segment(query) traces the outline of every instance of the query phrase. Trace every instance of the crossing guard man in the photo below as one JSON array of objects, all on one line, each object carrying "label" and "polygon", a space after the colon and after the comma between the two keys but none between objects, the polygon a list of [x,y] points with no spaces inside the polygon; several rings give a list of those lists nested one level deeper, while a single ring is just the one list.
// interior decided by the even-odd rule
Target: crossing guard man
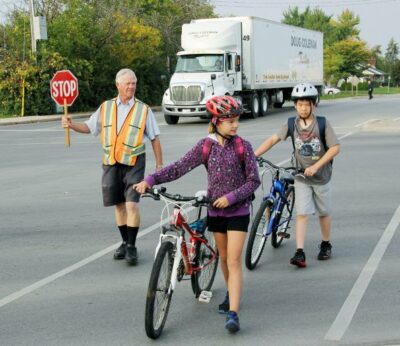
[{"label": "crossing guard man", "polygon": [[137,78],[134,72],[129,69],[121,69],[116,76],[116,86],[119,94],[116,98],[103,102],[86,122],[74,122],[70,116],[63,116],[62,121],[62,127],[68,127],[77,132],[87,134],[100,135],[104,153],[103,158],[102,192],[104,206],[115,206],[115,219],[122,238],[122,243],[116,250],[113,258],[117,260],[125,259],[128,264],[135,265],[138,258],[136,246],[136,240],[140,223],[140,215],[138,205],[140,195],[131,186],[143,180],[145,171],[145,143],[151,141],[156,163],[156,170],[162,169],[162,151],[159,136],[160,132],[152,110],[146,104],[135,98]]}]

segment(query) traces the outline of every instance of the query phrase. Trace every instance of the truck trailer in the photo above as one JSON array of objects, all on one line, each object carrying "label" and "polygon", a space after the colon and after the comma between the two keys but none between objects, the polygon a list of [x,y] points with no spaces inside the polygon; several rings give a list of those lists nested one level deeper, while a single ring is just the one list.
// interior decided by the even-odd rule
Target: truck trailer
[{"label": "truck trailer", "polygon": [[168,124],[176,124],[180,117],[193,117],[208,118],[205,102],[215,95],[231,95],[240,99],[245,109],[254,118],[266,115],[269,107],[281,108],[285,101],[290,99],[291,90],[297,83],[306,82],[314,84],[321,94],[323,83],[323,33],[283,24],[269,20],[255,17],[228,17],[226,18],[196,19],[182,26],[181,45],[184,50],[177,53],[177,64],[167,89],[163,96],[162,107],[165,119]]}]

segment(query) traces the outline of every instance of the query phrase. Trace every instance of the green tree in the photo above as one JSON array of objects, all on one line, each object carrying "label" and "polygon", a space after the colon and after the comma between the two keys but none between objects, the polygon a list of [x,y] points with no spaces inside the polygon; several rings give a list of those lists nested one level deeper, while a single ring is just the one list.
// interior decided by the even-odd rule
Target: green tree
[{"label": "green tree", "polygon": [[359,16],[355,16],[354,13],[347,9],[342,12],[337,21],[333,20],[331,23],[334,29],[335,33],[335,40],[337,41],[344,40],[350,38],[358,38],[360,31],[357,26],[360,24]]},{"label": "green tree", "polygon": [[399,45],[392,37],[388,44],[385,55],[385,64],[386,70],[389,74],[391,77],[392,83],[396,84],[400,84],[400,60],[398,59],[399,51]]},{"label": "green tree", "polygon": [[370,52],[367,47],[365,42],[354,38],[350,38],[336,42],[332,47],[330,51],[333,56],[338,56],[337,58],[338,66],[337,64],[336,78],[343,78],[347,80],[348,77],[352,75],[360,75],[363,68],[367,63]]},{"label": "green tree", "polygon": [[21,89],[20,85],[23,77],[26,82],[26,114],[39,114],[53,111],[54,105],[50,98],[49,82],[56,69],[70,69],[79,79],[79,96],[71,109],[92,109],[105,99],[115,96],[115,72],[121,68],[128,67],[135,71],[139,79],[138,97],[151,104],[160,104],[162,95],[166,87],[167,68],[166,63],[167,58],[175,55],[180,46],[180,32],[182,24],[194,18],[214,16],[212,6],[205,0],[67,0],[37,0],[35,4],[35,15],[46,15],[48,27],[48,41],[38,41],[38,56],[32,56],[31,51],[29,13],[25,10],[17,9],[9,14],[9,21],[2,27],[5,44],[0,50],[0,75],[2,88],[0,92],[0,112],[16,113],[20,106]]}]

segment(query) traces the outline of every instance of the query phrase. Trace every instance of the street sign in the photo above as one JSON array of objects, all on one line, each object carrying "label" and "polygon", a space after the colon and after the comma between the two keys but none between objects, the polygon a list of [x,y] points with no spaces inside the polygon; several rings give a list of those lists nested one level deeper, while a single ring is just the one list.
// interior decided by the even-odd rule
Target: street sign
[{"label": "street sign", "polygon": [[71,106],[79,94],[78,89],[78,81],[76,77],[68,70],[62,70],[56,72],[50,82],[50,88],[51,96],[56,103],[61,106]]}]

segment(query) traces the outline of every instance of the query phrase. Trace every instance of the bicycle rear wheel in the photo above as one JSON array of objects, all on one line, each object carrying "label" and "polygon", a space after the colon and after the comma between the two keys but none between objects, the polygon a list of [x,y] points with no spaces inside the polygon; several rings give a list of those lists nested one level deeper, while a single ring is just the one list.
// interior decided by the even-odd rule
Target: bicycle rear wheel
[{"label": "bicycle rear wheel", "polygon": [[145,315],[145,325],[146,333],[149,338],[156,339],[160,336],[164,327],[167,317],[172,296],[172,291],[170,290],[172,269],[174,258],[173,252],[174,246],[171,242],[167,241],[160,245],[160,247],[153,265],[152,271],[150,277],[146,300]]},{"label": "bicycle rear wheel", "polygon": [[276,228],[272,230],[271,239],[271,244],[274,248],[278,248],[281,244],[284,238],[288,237],[287,234],[292,216],[293,209],[295,200],[295,191],[293,186],[289,186],[286,191],[285,194],[287,202],[281,206],[280,214],[280,218],[278,224]]},{"label": "bicycle rear wheel", "polygon": [[271,214],[271,202],[267,200],[263,200],[256,214],[251,228],[247,245],[245,257],[245,261],[246,267],[250,270],[254,269],[260,259],[268,237],[266,234],[266,229],[267,229]]},{"label": "bicycle rear wheel", "polygon": [[205,266],[202,270],[194,272],[191,276],[192,289],[197,299],[199,297],[202,291],[209,291],[211,288],[215,278],[216,273],[218,266],[218,251],[216,247],[215,239],[211,233],[207,231],[206,222],[204,218],[204,226],[203,235],[207,240],[208,244],[217,252],[217,257],[211,264],[210,261],[212,258],[212,253],[210,249],[200,242],[196,244],[194,264],[195,267],[201,267]]}]

